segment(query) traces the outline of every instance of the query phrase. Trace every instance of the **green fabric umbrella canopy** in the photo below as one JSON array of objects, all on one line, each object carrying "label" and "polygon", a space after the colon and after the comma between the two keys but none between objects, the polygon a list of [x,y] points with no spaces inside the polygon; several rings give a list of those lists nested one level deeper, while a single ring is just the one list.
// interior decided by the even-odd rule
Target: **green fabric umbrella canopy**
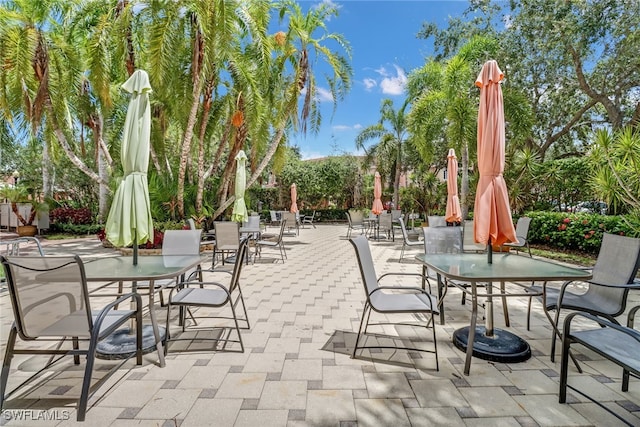
[{"label": "green fabric umbrella canopy", "polygon": [[127,112],[123,133],[123,139],[121,149],[121,160],[124,172],[124,176],[115,193],[105,227],[106,237],[111,243],[118,247],[134,244],[134,264],[137,260],[137,246],[148,241],[153,241],[153,224],[151,214],[147,176],[150,146],[150,135],[151,121],[149,95],[152,91],[147,72],[137,69],[121,87],[126,91],[132,94]]},{"label": "green fabric umbrella canopy", "polygon": [[244,151],[241,149],[235,158],[236,162],[235,194],[235,199],[232,213],[231,220],[237,222],[248,222],[248,213],[244,198],[246,187],[246,163],[247,157]]}]

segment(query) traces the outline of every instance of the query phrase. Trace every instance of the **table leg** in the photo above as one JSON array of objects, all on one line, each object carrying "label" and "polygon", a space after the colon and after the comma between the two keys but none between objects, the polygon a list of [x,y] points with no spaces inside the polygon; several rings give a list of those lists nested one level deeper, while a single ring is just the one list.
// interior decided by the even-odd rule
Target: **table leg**
[{"label": "table leg", "polygon": [[156,347],[158,355],[160,367],[165,367],[164,349],[163,348],[162,338],[160,334],[154,307],[154,293],[155,295],[154,281],[151,280],[149,290],[150,288],[149,297],[149,313],[155,339],[156,343]]},{"label": "table leg", "polygon": [[477,309],[478,305],[477,290],[476,282],[471,282],[472,292],[471,302],[472,304],[472,311],[470,325],[468,335],[467,348],[465,361],[464,374],[469,375],[472,356],[473,354],[473,345],[475,338],[476,327],[477,319]]}]

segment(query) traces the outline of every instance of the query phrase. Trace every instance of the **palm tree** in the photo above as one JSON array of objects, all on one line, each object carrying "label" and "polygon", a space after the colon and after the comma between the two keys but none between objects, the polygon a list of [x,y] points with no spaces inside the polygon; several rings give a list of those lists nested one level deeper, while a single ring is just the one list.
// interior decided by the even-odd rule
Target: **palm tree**
[{"label": "palm tree", "polygon": [[365,142],[376,138],[378,142],[371,146],[367,152],[376,158],[376,161],[382,170],[393,171],[394,178],[393,191],[393,201],[396,207],[400,207],[399,200],[399,187],[401,174],[406,171],[404,160],[404,147],[408,142],[407,115],[405,112],[408,106],[408,100],[406,100],[396,112],[393,108],[393,101],[389,99],[384,99],[381,106],[379,122],[362,130],[356,137],[356,147],[359,149],[365,149]]}]

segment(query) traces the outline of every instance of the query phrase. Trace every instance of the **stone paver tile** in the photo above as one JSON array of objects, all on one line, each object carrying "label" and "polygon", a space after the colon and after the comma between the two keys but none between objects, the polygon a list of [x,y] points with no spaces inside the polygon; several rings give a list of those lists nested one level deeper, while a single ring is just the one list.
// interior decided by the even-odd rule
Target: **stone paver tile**
[{"label": "stone paver tile", "polygon": [[[467,388],[463,388],[459,390],[479,417],[521,416],[527,415],[520,405],[500,387],[471,387]],[[530,396],[523,396],[527,398]]]},{"label": "stone paver tile", "polygon": [[242,399],[197,399],[180,426],[181,427],[199,427],[214,426],[219,427],[234,426],[234,425],[242,404]]},{"label": "stone paver tile", "polygon": [[557,393],[547,395],[538,395],[514,396],[513,399],[521,405],[540,426],[556,426],[561,425],[566,426],[585,425],[590,423],[575,410],[570,405],[558,403]]},{"label": "stone paver tile", "polygon": [[504,372],[505,377],[515,386],[527,395],[536,394],[550,394],[557,393],[558,387],[558,383],[547,376],[538,370],[528,370],[526,371],[522,371]]},{"label": "stone paver tile", "polygon": [[[578,403],[569,405],[581,415],[589,420],[591,425],[602,426],[610,426],[619,425],[620,421],[612,415],[594,403],[590,402],[588,403]],[[613,409],[615,413],[621,416],[632,425],[636,426],[640,425],[640,414],[636,412],[634,414],[627,412],[616,404],[608,401],[605,405],[606,406]]]},{"label": "stone paver tile", "polygon": [[470,370],[470,375],[467,376],[463,374],[464,367],[464,363],[457,366],[459,370],[459,376],[465,378],[472,387],[497,386],[508,386],[513,384],[505,377],[503,372],[496,368],[496,366],[492,364],[477,358],[473,358]]},{"label": "stone paver tile", "polygon": [[403,373],[365,373],[364,376],[370,398],[411,398],[415,397],[412,389],[406,377]]},{"label": "stone paver tile", "polygon": [[292,338],[269,338],[269,339],[265,347],[265,352],[272,353],[297,353],[299,350],[300,342],[300,338],[290,337]]},{"label": "stone paver tile", "polygon": [[287,425],[288,410],[282,409],[280,410],[241,410],[239,413],[234,427],[253,427],[257,426],[264,427],[279,427]]},{"label": "stone paver tile", "polygon": [[259,398],[262,392],[263,387],[266,380],[267,373],[228,373],[217,391],[216,398]]},{"label": "stone paver tile", "polygon": [[141,410],[136,417],[138,419],[161,419],[184,418],[190,410],[200,393],[200,390],[192,389],[185,389],[177,391],[173,389],[162,389],[155,393],[146,405]]},{"label": "stone paver tile", "polygon": [[436,426],[459,427],[463,427],[466,425],[455,409],[450,407],[443,407],[441,408],[407,408],[406,412],[413,427],[429,427]]},{"label": "stone paver tile", "polygon": [[159,369],[151,369],[144,375],[144,380],[160,380],[164,381],[169,380],[181,380],[193,365],[195,359],[190,360],[186,359],[179,359],[181,360],[167,361],[165,368]]},{"label": "stone paver tile", "polygon": [[306,425],[319,426],[336,426],[342,421],[352,421],[356,420],[356,412],[351,390],[326,390],[310,390],[307,394]]},{"label": "stone paver tile", "polygon": [[323,366],[323,375],[322,373],[323,388],[328,389],[364,389],[366,385],[361,367],[359,366]]},{"label": "stone paver tile", "polygon": [[252,353],[249,357],[243,368],[243,372],[278,372],[282,370],[285,357],[285,353]]},{"label": "stone paver tile", "polygon": [[404,426],[410,426],[411,424],[400,399],[355,399],[355,404],[358,426],[363,427],[367,426],[376,427],[384,425],[397,427]]},{"label": "stone paver tile", "polygon": [[411,380],[410,384],[413,389],[417,399],[421,407],[456,407],[467,406],[468,404],[451,380],[444,380]]},{"label": "stone paver tile", "polygon": [[284,362],[281,380],[322,380],[322,359],[305,360],[295,359],[289,359]]},{"label": "stone paver tile", "polygon": [[[111,426],[113,422],[122,412],[124,408],[108,407],[91,407],[85,416],[87,416],[86,420],[90,420],[91,426],[94,427],[107,427]],[[59,410],[53,413],[51,409],[48,409],[48,413],[52,415],[57,414],[59,418],[63,418],[63,414],[69,414],[69,419],[62,423],[65,427],[70,426],[81,427],[86,425],[88,421],[80,422],[76,421],[77,412],[68,407],[64,413]],[[38,426],[43,426],[47,425],[47,422],[42,420],[34,420],[31,425]],[[11,426],[18,425],[18,423],[11,423],[5,424],[5,416],[4,414],[1,422],[0,420],[0,425],[6,425]],[[61,422],[57,421],[51,425],[59,424]]]},{"label": "stone paver tile", "polygon": [[307,381],[267,381],[264,386],[258,405],[258,409],[305,409],[307,397]]},{"label": "stone paver tile", "polygon": [[150,381],[144,380],[136,381],[125,381],[120,384],[101,401],[101,406],[114,407],[143,407],[155,394],[164,384],[163,380]]},{"label": "stone paver tile", "polygon": [[193,366],[179,383],[177,387],[181,389],[186,388],[194,388],[198,389],[209,388],[218,388],[221,384],[225,376],[229,370],[227,366]]},{"label": "stone paver tile", "polygon": [[469,418],[465,419],[465,424],[470,427],[522,427],[515,417],[490,417],[488,418]]}]

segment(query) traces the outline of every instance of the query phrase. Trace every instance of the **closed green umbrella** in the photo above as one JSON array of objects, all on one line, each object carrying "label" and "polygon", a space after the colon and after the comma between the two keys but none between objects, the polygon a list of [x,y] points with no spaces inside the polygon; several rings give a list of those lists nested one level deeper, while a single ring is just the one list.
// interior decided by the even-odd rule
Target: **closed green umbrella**
[{"label": "closed green umbrella", "polygon": [[132,93],[125,121],[121,151],[121,160],[124,172],[124,176],[115,193],[105,227],[106,237],[111,243],[118,247],[126,246],[133,244],[134,251],[133,264],[137,264],[137,246],[153,239],[153,224],[151,216],[147,175],[150,146],[150,135],[151,121],[149,95],[152,91],[147,72],[137,69],[133,74],[122,86],[125,91]]},{"label": "closed green umbrella", "polygon": [[232,212],[231,220],[238,222],[248,222],[248,214],[244,198],[246,186],[246,163],[247,157],[244,151],[241,149],[235,158],[236,162],[235,194],[235,200]]}]

